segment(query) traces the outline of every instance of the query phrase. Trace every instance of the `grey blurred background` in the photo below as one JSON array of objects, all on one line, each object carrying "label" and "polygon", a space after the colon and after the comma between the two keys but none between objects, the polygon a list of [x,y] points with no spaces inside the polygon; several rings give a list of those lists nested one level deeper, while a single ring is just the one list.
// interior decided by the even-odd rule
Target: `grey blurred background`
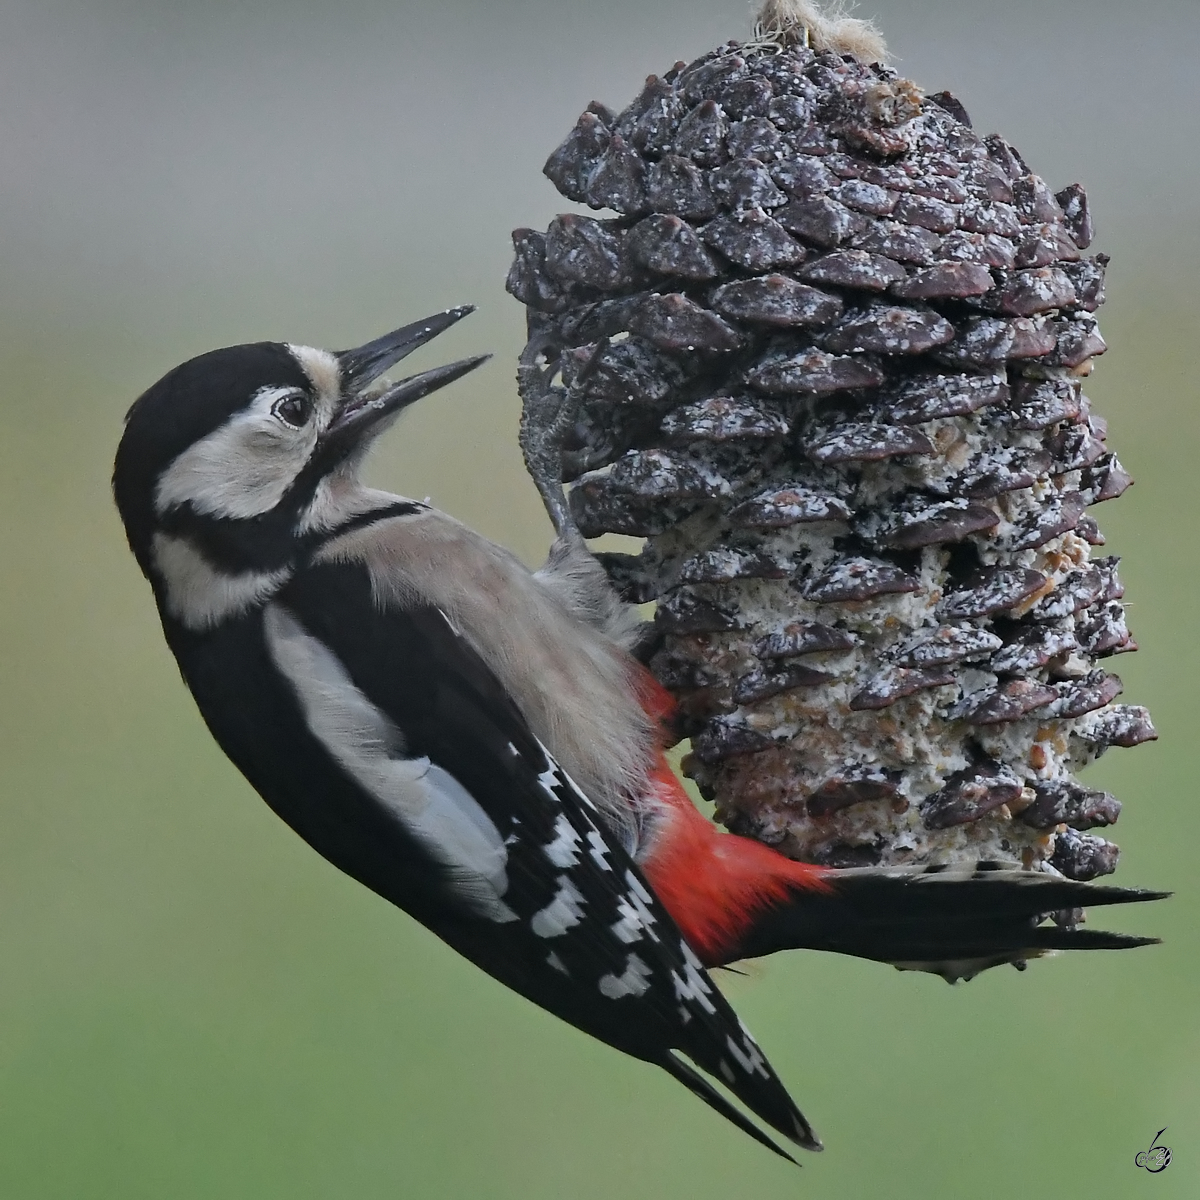
[{"label": "grey blurred background", "polygon": [[[1164,948],[1043,963],[958,986],[819,955],[771,962],[723,982],[831,1149],[797,1177],[653,1071],[589,1042],[483,978],[403,917],[320,862],[264,808],[211,744],[177,678],[108,499],[107,478],[124,409],[173,363],[219,344],[268,338],[346,346],[455,302],[480,305],[423,363],[491,349],[492,364],[412,413],[377,453],[374,480],[438,504],[536,562],[549,533],[516,451],[513,371],[524,319],[503,288],[513,226],[541,226],[565,207],[539,168],[591,98],[622,108],[646,75],[748,32],[753,14],[743,0],[507,0],[503,2],[4,0],[0,5],[0,1123],[0,1196],[18,1198],[689,1196],[953,1197],[1194,1196],[1200,1143],[1200,912],[1193,880],[1200,828],[1191,761],[1196,714],[1197,408],[1191,372],[1200,325],[1197,126],[1200,7],[1194,0],[870,0],[904,74],[962,98],[982,132],[1001,131],[1054,186],[1085,183],[1112,266],[1102,326],[1111,348],[1088,389],[1138,487],[1098,514],[1122,566],[1139,655],[1118,661],[1129,701],[1151,705],[1163,740],[1107,756],[1088,777],[1123,798],[1121,882],[1177,888],[1172,903],[1106,920],[1169,939]],[[1133,1160],[1162,1125],[1176,1161],[1150,1185]]]}]

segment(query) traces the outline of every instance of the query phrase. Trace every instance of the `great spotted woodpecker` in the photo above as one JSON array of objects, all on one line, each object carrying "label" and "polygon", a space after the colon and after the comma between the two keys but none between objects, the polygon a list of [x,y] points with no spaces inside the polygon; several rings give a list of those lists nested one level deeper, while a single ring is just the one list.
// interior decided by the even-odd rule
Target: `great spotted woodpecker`
[{"label": "great spotted woodpecker", "polygon": [[957,975],[1055,948],[1139,946],[1149,939],[1040,926],[1040,914],[1079,905],[1152,898],[1152,893],[1088,886],[1012,869],[953,872],[830,870],[795,862],[757,842],[720,832],[693,806],[662,754],[670,701],[627,650],[635,623],[582,545],[559,539],[545,567],[533,574],[511,555],[428,505],[363,486],[357,472],[368,447],[407,405],[471,371],[485,359],[471,358],[388,385],[377,382],[389,368],[472,310],[459,307],[342,353],[275,343],[248,344],[206,353],[172,370],[132,405],[116,457],[114,492],[132,551],[153,589],[167,642],[214,738],[274,811],[330,862],[403,909],[492,976],[554,1014],[630,1055],[659,1065],[758,1141],[785,1153],[710,1081],[717,1080],[766,1125],[807,1150],[822,1145],[705,968],[800,945],[839,951]]}]

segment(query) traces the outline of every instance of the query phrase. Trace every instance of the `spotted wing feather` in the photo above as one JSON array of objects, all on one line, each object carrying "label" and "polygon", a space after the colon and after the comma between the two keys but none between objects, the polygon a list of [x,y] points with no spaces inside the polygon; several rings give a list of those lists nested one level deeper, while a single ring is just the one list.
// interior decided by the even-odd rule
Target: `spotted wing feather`
[{"label": "spotted wing feather", "polygon": [[[373,877],[363,881],[419,918],[448,943],[502,982],[560,1017],[629,1054],[662,1066],[747,1132],[773,1143],[672,1051],[678,1051],[729,1088],[755,1115],[797,1144],[816,1149],[820,1144],[755,1043],[720,994],[623,845],[591,803],[530,732],[516,706],[469,644],[437,608],[381,606],[372,595],[369,572],[361,563],[323,563],[302,570],[278,596],[267,619],[267,636],[308,639],[328,661],[314,686],[312,668],[297,677],[295,688],[353,689],[344,714],[321,724],[310,711],[322,701],[299,696],[311,731],[379,805],[395,804],[383,791],[394,763],[439,785],[398,808],[397,820],[442,868],[443,906],[418,905],[399,877],[392,883]],[[419,824],[440,821],[443,828],[459,829],[456,857],[432,849]],[[375,747],[373,774],[354,764],[362,746]],[[376,715],[366,732],[349,711],[356,706]],[[340,750],[338,736],[359,747]]]}]

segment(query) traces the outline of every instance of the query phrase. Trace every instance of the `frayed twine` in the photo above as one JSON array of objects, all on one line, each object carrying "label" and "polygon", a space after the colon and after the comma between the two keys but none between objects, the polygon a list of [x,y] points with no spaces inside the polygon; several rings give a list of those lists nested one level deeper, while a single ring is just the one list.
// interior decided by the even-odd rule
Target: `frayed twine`
[{"label": "frayed twine", "polygon": [[826,11],[812,0],[766,0],[756,19],[753,38],[741,48],[742,52],[758,50],[778,52],[796,45],[802,45],[816,50],[850,55],[865,63],[884,62],[889,54],[882,33],[871,21],[848,17],[842,0],[838,0]]}]

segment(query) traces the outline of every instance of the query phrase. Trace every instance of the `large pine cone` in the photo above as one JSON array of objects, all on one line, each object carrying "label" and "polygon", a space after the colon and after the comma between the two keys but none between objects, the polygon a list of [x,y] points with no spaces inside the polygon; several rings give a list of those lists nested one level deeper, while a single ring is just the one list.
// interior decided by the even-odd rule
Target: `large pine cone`
[{"label": "large pine cone", "polygon": [[587,538],[613,531],[647,539],[640,556],[600,556],[628,599],[657,600],[655,674],[676,695],[692,750],[683,765],[730,828],[777,845],[792,857],[838,866],[1002,858],[1086,880],[1115,869],[1117,847],[1083,831],[1113,823],[1121,805],[1072,774],[1111,745],[1131,746],[1156,736],[1145,709],[1114,703],[1122,684],[1097,661],[1135,648],[1126,627],[1115,557],[1092,557],[1104,540],[1088,508],[1129,486],[1080,385],[1105,347],[1093,314],[1103,298],[1105,256],[1084,257],[1092,235],[1086,197],[1077,185],[1055,194],[1002,138],[975,135],[963,107],[949,94],[928,97],[888,68],[802,47],[757,50],[732,43],[648,83],[622,114],[593,103],[544,168],[563,196],[617,216],[559,215],[545,234],[518,229],[508,289],[529,308],[530,339],[522,381],[529,425],[554,411],[571,516]]}]

